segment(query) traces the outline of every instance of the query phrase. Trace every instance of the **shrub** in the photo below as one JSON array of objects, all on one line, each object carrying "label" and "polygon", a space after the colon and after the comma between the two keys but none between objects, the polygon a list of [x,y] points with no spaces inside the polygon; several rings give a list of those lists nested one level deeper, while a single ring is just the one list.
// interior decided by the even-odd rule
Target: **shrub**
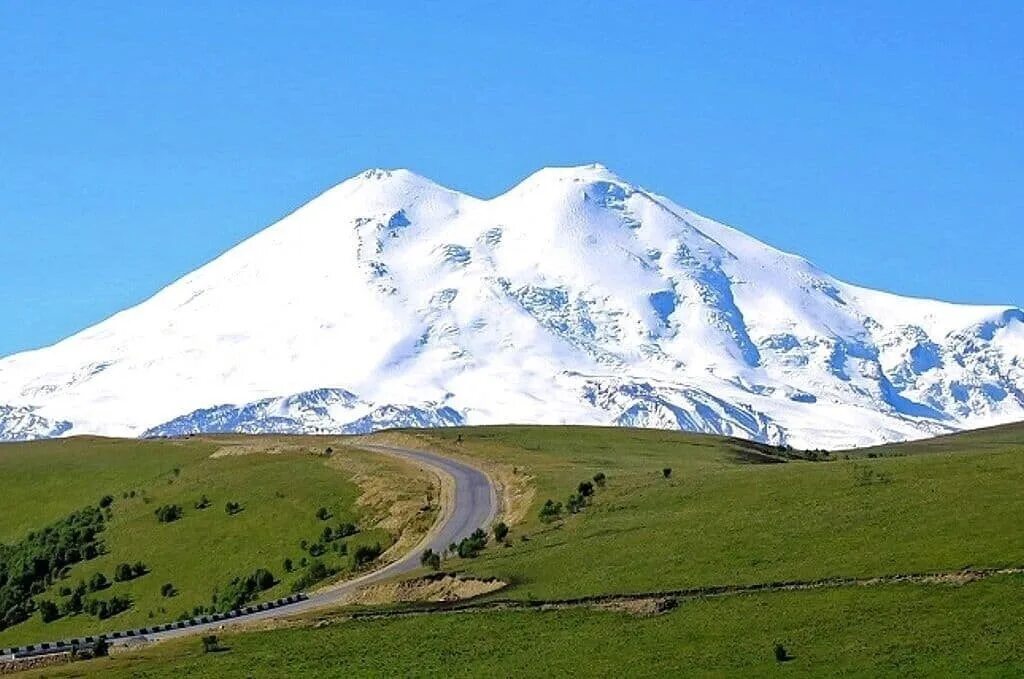
[{"label": "shrub", "polygon": [[221,590],[215,590],[212,600],[212,609],[216,612],[226,612],[241,607],[256,597],[260,592],[272,588],[276,581],[272,573],[260,567],[247,577],[236,577],[231,580],[226,587]]},{"label": "shrub", "polygon": [[672,468],[663,468],[662,472],[663,476],[663,477],[667,479],[671,477],[672,472]]},{"label": "shrub", "polygon": [[109,495],[104,495],[98,503],[100,508],[104,508],[104,509],[108,507],[112,504],[114,500],[113,496]]},{"label": "shrub", "polygon": [[211,504],[207,496],[204,494],[194,505],[197,510],[202,510],[208,508]]},{"label": "shrub", "polygon": [[335,532],[335,539],[341,539],[356,534],[360,531],[357,526],[351,523],[340,523]]},{"label": "shrub", "polygon": [[431,549],[428,549],[422,553],[420,559],[421,566],[428,567],[435,571],[439,570],[441,565],[441,560],[440,555],[436,553]]},{"label": "shrub", "polygon": [[326,526],[323,530],[321,537],[321,542],[326,543],[330,542],[335,538],[334,532],[330,526]]},{"label": "shrub", "polygon": [[286,572],[292,572],[294,569],[293,563],[291,558],[285,558],[283,562],[283,567]]},{"label": "shrub", "polygon": [[309,554],[314,557],[318,557],[323,555],[326,550],[324,546],[320,543],[315,543],[309,546]]},{"label": "shrub", "polygon": [[272,573],[266,569],[260,568],[253,573],[257,588],[261,591],[264,591],[273,587],[276,581]]},{"label": "shrub", "polygon": [[131,569],[133,578],[136,578],[146,574],[147,572],[147,567],[143,562],[139,561],[132,565]]},{"label": "shrub", "polygon": [[777,662],[785,662],[791,660],[792,658],[788,652],[788,651],[782,644],[776,643],[774,647],[774,656]]},{"label": "shrub", "polygon": [[242,511],[242,507],[239,503],[232,501],[228,501],[225,506],[225,510],[228,515],[234,515]]},{"label": "shrub", "polygon": [[487,540],[487,535],[482,529],[477,529],[474,533],[460,541],[457,548],[457,552],[460,558],[474,558],[486,546]]},{"label": "shrub", "polygon": [[593,495],[594,489],[593,483],[588,481],[583,481],[578,486],[578,494],[585,498]]},{"label": "shrub", "polygon": [[606,476],[603,472],[599,472],[593,476],[593,482],[599,487],[604,487],[606,480]]},{"label": "shrub", "polygon": [[105,576],[101,573],[95,573],[90,579],[88,585],[88,591],[93,592],[101,591],[102,590],[109,586],[109,582]]},{"label": "shrub", "polygon": [[494,536],[496,541],[500,542],[504,542],[508,535],[509,531],[508,525],[503,522],[499,522],[494,526],[493,530]]},{"label": "shrub", "polygon": [[131,564],[126,563],[121,563],[116,566],[114,572],[114,580],[118,582],[129,581],[135,578]]},{"label": "shrub", "polygon": [[360,545],[355,551],[352,556],[353,563],[353,567],[357,569],[373,561],[379,557],[382,552],[382,547],[378,544],[372,545]]},{"label": "shrub", "polygon": [[219,641],[217,635],[207,635],[202,637],[203,652],[208,653],[215,652],[220,650]]},{"label": "shrub", "polygon": [[175,595],[176,591],[172,583],[166,583],[161,586],[161,597],[169,598]]},{"label": "shrub", "polygon": [[48,623],[58,619],[61,616],[57,606],[52,601],[46,600],[42,600],[37,603],[41,619],[43,623]]},{"label": "shrub", "polygon": [[569,512],[574,514],[579,512],[584,506],[586,501],[584,497],[577,492],[569,497],[566,505]]},{"label": "shrub", "polygon": [[539,514],[540,520],[544,523],[549,523],[560,517],[562,512],[562,503],[557,503],[550,499],[548,499],[542,507]]},{"label": "shrub", "polygon": [[132,607],[129,599],[115,596],[108,600],[102,600],[92,599],[85,601],[83,608],[87,613],[100,619],[104,620]]},{"label": "shrub", "polygon": [[158,508],[154,512],[159,522],[163,523],[167,523],[175,521],[181,518],[183,514],[182,509],[180,505],[173,504],[171,505],[164,505]]},{"label": "shrub", "polygon": [[320,507],[316,512],[316,518],[319,520],[324,521],[331,517],[330,513],[326,507]]},{"label": "shrub", "polygon": [[332,575],[334,571],[326,566],[320,561],[315,561],[310,566],[308,570],[293,583],[292,592],[299,592]]}]

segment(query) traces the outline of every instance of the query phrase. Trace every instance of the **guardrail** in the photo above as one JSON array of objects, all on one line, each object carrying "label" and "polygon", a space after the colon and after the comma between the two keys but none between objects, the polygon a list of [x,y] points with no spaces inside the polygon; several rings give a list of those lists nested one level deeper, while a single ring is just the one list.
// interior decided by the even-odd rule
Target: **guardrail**
[{"label": "guardrail", "polygon": [[143,637],[147,635],[179,629],[186,629],[191,627],[244,617],[260,611],[272,610],[308,599],[308,595],[300,593],[268,602],[232,610],[228,612],[211,614],[154,626],[70,639],[9,648],[0,648],[0,659],[17,659],[74,652],[80,649],[89,649],[102,640],[108,643]]}]

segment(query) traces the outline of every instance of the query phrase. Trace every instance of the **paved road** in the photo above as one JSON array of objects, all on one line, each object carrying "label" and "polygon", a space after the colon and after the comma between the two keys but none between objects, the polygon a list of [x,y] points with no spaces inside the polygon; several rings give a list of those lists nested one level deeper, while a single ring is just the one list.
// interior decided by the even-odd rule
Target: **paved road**
[{"label": "paved road", "polygon": [[[448,511],[443,525],[432,530],[427,539],[408,554],[383,568],[364,575],[324,592],[310,595],[308,599],[281,607],[212,623],[154,633],[134,638],[152,640],[172,638],[264,619],[278,618],[334,606],[359,588],[412,571],[420,567],[419,559],[422,552],[428,548],[441,552],[450,544],[470,535],[477,528],[489,529],[497,511],[496,491],[490,479],[481,471],[466,464],[428,452],[383,445],[361,445],[363,449],[404,458],[454,478],[454,504]],[[115,644],[124,643],[129,640],[109,640]]]}]

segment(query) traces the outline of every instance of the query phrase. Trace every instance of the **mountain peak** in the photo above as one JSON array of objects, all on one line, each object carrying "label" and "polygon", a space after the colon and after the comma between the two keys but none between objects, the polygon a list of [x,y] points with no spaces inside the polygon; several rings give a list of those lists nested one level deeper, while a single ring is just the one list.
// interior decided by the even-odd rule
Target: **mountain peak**
[{"label": "mountain peak", "polygon": [[576,166],[552,166],[543,168],[533,173],[521,182],[518,186],[527,186],[551,183],[571,182],[578,183],[608,182],[627,186],[631,186],[629,182],[623,179],[600,162]]},{"label": "mountain peak", "polygon": [[499,197],[483,201],[446,188],[406,169],[365,170],[135,308],[49,348],[0,360],[0,438],[78,434],[138,435],[148,431],[302,431],[433,424],[568,423],[669,427],[740,436],[776,444],[829,448],[904,439],[1024,417],[1024,314],[1015,309],[947,305],[859,289],[740,233],[630,184],[601,164],[542,168]]}]

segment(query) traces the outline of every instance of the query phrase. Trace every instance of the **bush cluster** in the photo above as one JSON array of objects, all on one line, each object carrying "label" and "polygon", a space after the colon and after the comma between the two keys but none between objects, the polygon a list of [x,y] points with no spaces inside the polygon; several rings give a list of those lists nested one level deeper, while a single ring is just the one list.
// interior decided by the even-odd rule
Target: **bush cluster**
[{"label": "bush cluster", "polygon": [[133,564],[121,563],[116,566],[114,572],[114,580],[118,582],[126,582],[142,576],[148,572],[145,564],[140,561]]},{"label": "bush cluster", "polygon": [[159,523],[167,523],[176,521],[183,516],[183,511],[181,506],[176,504],[172,504],[168,505],[163,505],[157,508],[154,512],[157,518]]},{"label": "bush cluster", "polygon": [[441,566],[441,556],[429,548],[421,554],[420,561],[421,566],[430,568],[435,571],[439,570]]},{"label": "bush cluster", "polygon": [[297,592],[301,591],[327,578],[336,571],[327,567],[322,561],[314,561],[308,568],[292,585],[292,591]]},{"label": "bush cluster", "polygon": [[243,606],[257,597],[259,593],[271,588],[276,584],[276,580],[272,573],[266,569],[260,567],[247,577],[234,577],[223,590],[215,590],[212,600],[213,611],[223,613]]},{"label": "bush cluster", "polygon": [[0,631],[27,620],[37,606],[32,599],[43,592],[66,573],[67,566],[99,556],[101,546],[97,536],[104,528],[104,511],[98,506],[90,506],[71,514],[39,531],[30,533],[22,540],[11,545],[0,545]]},{"label": "bush cluster", "polygon": [[358,569],[368,564],[378,558],[383,551],[381,545],[376,543],[372,545],[362,545],[358,546],[352,556],[353,569]]},{"label": "bush cluster", "polygon": [[[607,481],[607,477],[602,471],[592,476],[592,481],[584,481],[579,483],[576,491],[570,495],[564,506],[572,514],[578,513],[588,504],[589,500],[595,493],[595,485],[603,488]],[[548,499],[542,507],[539,513],[539,519],[544,523],[549,523],[562,517],[563,503]]]},{"label": "bush cluster", "polygon": [[456,552],[460,558],[474,558],[486,545],[488,540],[487,535],[482,529],[477,529],[468,537],[461,540],[457,545]]}]

